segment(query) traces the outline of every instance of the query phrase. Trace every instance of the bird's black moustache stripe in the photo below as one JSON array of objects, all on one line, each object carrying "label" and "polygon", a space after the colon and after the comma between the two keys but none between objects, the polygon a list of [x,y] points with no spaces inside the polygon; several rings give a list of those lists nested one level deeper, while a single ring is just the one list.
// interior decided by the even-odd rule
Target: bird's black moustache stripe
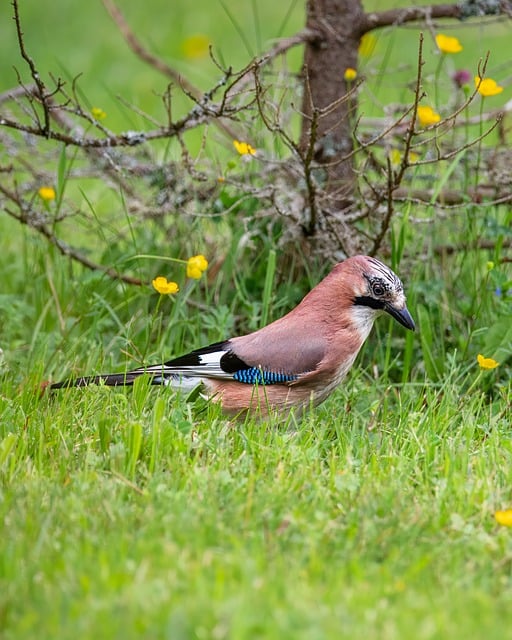
[{"label": "bird's black moustache stripe", "polygon": [[369,307],[373,309],[380,309],[378,310],[384,309],[385,303],[382,301],[369,296],[359,296],[354,298],[353,304],[360,306],[365,306]]}]

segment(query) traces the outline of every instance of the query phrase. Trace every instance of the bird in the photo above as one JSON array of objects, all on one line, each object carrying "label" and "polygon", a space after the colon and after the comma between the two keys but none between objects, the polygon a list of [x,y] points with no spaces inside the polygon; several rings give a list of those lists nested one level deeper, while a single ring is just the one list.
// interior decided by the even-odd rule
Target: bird
[{"label": "bird", "polygon": [[281,318],[251,333],[211,344],[157,365],[140,367],[126,372],[74,378],[51,384],[52,389],[101,384],[109,386],[132,385],[139,376],[146,375],[152,385],[164,385],[190,392],[198,388],[204,397],[220,403],[222,411],[229,416],[245,416],[257,412],[264,418],[273,413],[283,415],[294,411],[300,414],[324,401],[343,380],[353,364],[377,317],[387,313],[406,329],[415,331],[415,323],[407,307],[402,281],[391,269],[374,257],[355,255],[337,264],[326,277],[309,292],[295,308]]}]

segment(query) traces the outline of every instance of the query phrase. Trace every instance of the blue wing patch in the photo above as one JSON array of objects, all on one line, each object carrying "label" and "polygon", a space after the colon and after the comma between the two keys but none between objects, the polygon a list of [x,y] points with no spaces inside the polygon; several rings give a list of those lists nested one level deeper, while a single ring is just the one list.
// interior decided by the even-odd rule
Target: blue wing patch
[{"label": "blue wing patch", "polygon": [[283,373],[264,370],[256,367],[244,369],[236,371],[233,375],[234,379],[239,382],[249,384],[277,384],[291,382],[298,379],[297,375]]}]

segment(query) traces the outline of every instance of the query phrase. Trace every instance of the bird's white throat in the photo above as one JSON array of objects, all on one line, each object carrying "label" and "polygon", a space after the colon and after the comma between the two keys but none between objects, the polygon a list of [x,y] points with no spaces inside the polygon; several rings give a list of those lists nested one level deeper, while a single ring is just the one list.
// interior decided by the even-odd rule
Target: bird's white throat
[{"label": "bird's white throat", "polygon": [[351,310],[351,315],[354,325],[358,332],[361,342],[365,341],[370,333],[376,318],[383,313],[381,310],[377,310],[367,306],[358,306],[354,305]]}]

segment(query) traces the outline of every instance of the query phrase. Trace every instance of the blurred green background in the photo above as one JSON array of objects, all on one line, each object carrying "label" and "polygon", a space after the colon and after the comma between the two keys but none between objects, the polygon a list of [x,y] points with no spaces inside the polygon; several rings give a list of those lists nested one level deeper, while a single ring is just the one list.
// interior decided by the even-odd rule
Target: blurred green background
[{"label": "blurred green background", "polygon": [[[209,57],[208,44],[212,45],[216,57],[223,64],[241,69],[257,54],[267,49],[275,38],[293,35],[305,25],[305,3],[300,0],[277,2],[271,0],[175,1],[171,3],[160,0],[119,0],[118,5],[135,34],[150,51],[178,70],[202,89],[210,88],[222,74]],[[36,62],[43,75],[49,73],[69,79],[80,75],[79,86],[90,103],[101,106],[109,115],[109,124],[118,121],[120,126],[126,126],[127,110],[119,105],[116,95],[155,115],[161,115],[161,101],[159,97],[166,85],[166,79],[138,59],[129,49],[100,0],[86,3],[75,0],[59,0],[51,3],[19,2],[27,50]],[[381,114],[388,101],[411,101],[411,81],[417,66],[416,55],[419,29],[415,24],[398,28],[392,27],[376,31],[377,44],[370,58],[361,58],[360,72],[366,74],[371,91],[361,101],[361,111],[369,115]],[[483,21],[436,21],[437,30],[459,37],[465,49],[445,62],[450,68],[467,68],[473,74],[492,44],[488,73],[507,86],[510,82],[510,32],[507,20],[487,18]],[[10,2],[2,2],[0,9],[0,91],[17,85],[17,71],[25,81],[29,81],[27,70],[19,55]],[[439,60],[431,34],[423,27],[425,34],[425,74],[434,74]],[[364,2],[365,10],[395,7],[396,2]],[[300,69],[301,52],[296,49],[292,55],[292,67]],[[453,87],[446,82],[443,97],[448,98]],[[402,6],[419,3],[401,2]],[[505,95],[511,96],[509,85]]]}]

